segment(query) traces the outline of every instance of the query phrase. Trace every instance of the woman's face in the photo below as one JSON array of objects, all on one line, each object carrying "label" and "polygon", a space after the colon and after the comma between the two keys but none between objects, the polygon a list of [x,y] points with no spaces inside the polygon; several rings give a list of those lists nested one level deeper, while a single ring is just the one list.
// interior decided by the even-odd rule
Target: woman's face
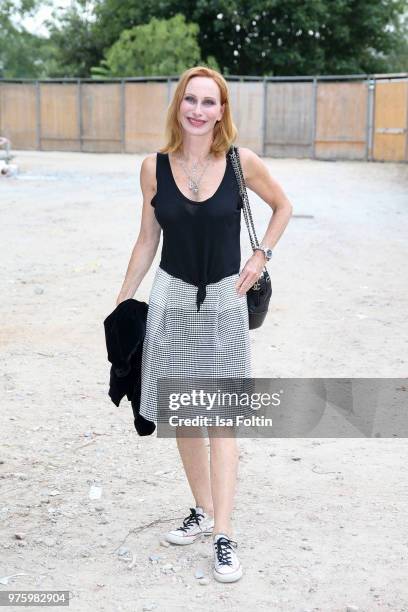
[{"label": "woman's face", "polygon": [[221,119],[224,111],[225,104],[221,106],[220,99],[220,91],[216,82],[211,77],[195,76],[188,81],[180,106],[179,115],[180,122],[183,128],[192,135],[202,135],[213,130],[217,121]]}]

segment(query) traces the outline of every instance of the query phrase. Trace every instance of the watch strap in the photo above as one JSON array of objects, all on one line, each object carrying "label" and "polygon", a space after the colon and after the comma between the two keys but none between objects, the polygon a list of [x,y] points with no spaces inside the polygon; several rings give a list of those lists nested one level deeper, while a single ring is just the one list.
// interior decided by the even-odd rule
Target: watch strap
[{"label": "watch strap", "polygon": [[268,257],[267,252],[272,250],[268,248],[260,245],[253,248],[254,251],[259,250],[263,252],[265,256],[267,262],[268,261],[272,258],[270,257]]}]

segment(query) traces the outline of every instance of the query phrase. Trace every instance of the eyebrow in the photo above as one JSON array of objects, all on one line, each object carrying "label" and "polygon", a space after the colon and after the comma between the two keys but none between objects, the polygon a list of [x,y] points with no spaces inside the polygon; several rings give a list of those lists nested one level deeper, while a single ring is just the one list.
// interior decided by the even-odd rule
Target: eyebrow
[{"label": "eyebrow", "polygon": [[[213,97],[209,96],[205,96],[204,99],[206,99],[217,100]],[[189,92],[186,92],[185,95],[189,95],[194,97],[198,97],[196,96],[194,96],[196,95]]]}]

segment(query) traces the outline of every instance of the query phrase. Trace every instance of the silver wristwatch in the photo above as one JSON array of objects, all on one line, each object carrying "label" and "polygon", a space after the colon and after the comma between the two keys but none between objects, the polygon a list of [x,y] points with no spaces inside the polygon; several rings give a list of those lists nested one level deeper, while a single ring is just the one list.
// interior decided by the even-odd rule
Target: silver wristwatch
[{"label": "silver wristwatch", "polygon": [[270,261],[270,260],[272,257],[272,249],[262,246],[257,246],[259,247],[254,247],[253,251],[260,250],[264,253],[266,260],[266,261]]}]

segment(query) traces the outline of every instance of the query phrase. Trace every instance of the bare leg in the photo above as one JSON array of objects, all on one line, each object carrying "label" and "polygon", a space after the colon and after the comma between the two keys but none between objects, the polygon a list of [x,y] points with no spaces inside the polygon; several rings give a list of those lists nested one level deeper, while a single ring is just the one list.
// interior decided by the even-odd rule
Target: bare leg
[{"label": "bare leg", "polygon": [[182,427],[176,427],[176,434],[177,444],[187,478],[197,506],[201,506],[207,514],[213,516],[213,505],[211,493],[209,464],[208,461],[208,453],[205,439],[203,436],[202,429],[198,427],[187,427],[188,432],[192,432],[197,429],[197,437],[185,436],[180,435]]},{"label": "bare leg", "polygon": [[[236,438],[230,430],[231,437],[220,437],[220,431],[226,433],[226,427],[208,427],[210,443],[210,452],[211,487],[214,510],[214,515],[215,521],[213,533],[224,533],[232,538],[231,514],[233,509],[233,503],[236,485],[239,457],[239,450]],[[216,435],[211,435],[213,431]]]}]

